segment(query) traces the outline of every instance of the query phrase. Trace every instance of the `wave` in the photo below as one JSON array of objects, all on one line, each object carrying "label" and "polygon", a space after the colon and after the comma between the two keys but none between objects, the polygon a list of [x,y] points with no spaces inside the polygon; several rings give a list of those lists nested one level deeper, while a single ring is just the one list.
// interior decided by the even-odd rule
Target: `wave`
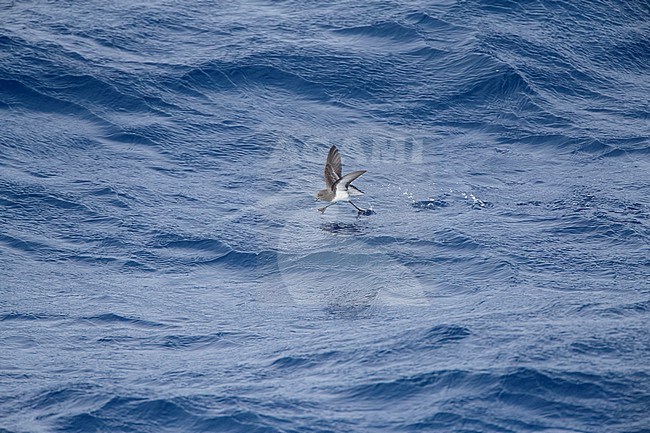
[{"label": "wave", "polygon": [[71,432],[88,431],[89,427],[95,431],[114,431],[132,428],[133,423],[146,422],[147,428],[174,429],[195,432],[210,432],[214,431],[233,432],[242,432],[264,430],[274,431],[279,425],[287,424],[288,420],[258,411],[245,408],[249,403],[244,399],[238,399],[234,402],[220,407],[218,398],[209,403],[206,398],[199,399],[199,405],[194,399],[181,397],[169,399],[147,399],[135,397],[114,397],[96,411],[61,417],[57,423],[59,429]]},{"label": "wave", "polygon": [[333,30],[333,33],[337,35],[360,37],[377,38],[385,40],[389,40],[403,44],[420,40],[421,38],[416,29],[410,26],[406,26],[397,22],[383,22],[365,26],[347,27]]},{"label": "wave", "polygon": [[27,313],[11,312],[6,314],[0,315],[0,321],[34,321],[55,319],[59,319],[62,317],[41,313]]},{"label": "wave", "polygon": [[99,324],[103,324],[105,323],[127,325],[142,328],[162,328],[168,326],[161,323],[159,323],[121,315],[113,313],[106,313],[98,315],[85,317],[79,319],[85,322]]},{"label": "wave", "polygon": [[293,93],[302,98],[309,97],[325,103],[331,98],[322,84],[307,79],[296,73],[268,64],[236,65],[230,65],[218,62],[213,62],[195,67],[181,78],[181,82],[186,83],[184,87],[194,89],[198,87],[212,92],[237,90],[244,91],[253,91],[258,86],[279,88]]},{"label": "wave", "polygon": [[[355,386],[350,389],[351,397],[368,401],[409,401],[411,405],[424,405],[416,402],[419,395],[426,393],[429,399],[425,406],[435,407],[434,414],[403,425],[404,430],[452,428],[460,424],[484,431],[508,429],[549,429],[558,428],[581,431],[584,425],[595,426],[621,421],[615,418],[621,414],[614,409],[618,403],[611,401],[607,404],[616,414],[603,412],[599,402],[603,395],[610,395],[615,401],[629,392],[635,392],[633,381],[623,376],[604,377],[576,372],[564,372],[542,371],[529,368],[520,368],[507,371],[470,372],[461,370],[443,370],[387,381]],[[490,413],[482,413],[466,408],[476,399],[494,402]],[[556,422],[546,416],[549,410],[564,420],[572,418],[573,422]],[[642,410],[639,402],[629,412],[638,414]],[[462,390],[462,396],[452,397],[456,390]],[[636,415],[627,414],[625,419],[633,419]],[[648,379],[642,374],[638,379]]]}]

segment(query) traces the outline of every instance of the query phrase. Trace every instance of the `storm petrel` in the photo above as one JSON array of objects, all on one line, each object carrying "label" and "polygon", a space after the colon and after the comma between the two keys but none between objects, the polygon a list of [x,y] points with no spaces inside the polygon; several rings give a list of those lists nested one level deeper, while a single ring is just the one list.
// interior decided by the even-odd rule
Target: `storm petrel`
[{"label": "storm petrel", "polygon": [[342,170],[341,157],[337,147],[333,145],[329,151],[325,166],[324,177],[326,188],[319,191],[316,197],[319,200],[330,202],[327,206],[318,209],[322,214],[330,206],[339,201],[346,201],[355,207],[360,214],[367,212],[355,205],[350,199],[351,196],[357,196],[365,194],[354,186],[351,183],[366,172],[366,170],[360,170],[351,172],[342,177]]}]

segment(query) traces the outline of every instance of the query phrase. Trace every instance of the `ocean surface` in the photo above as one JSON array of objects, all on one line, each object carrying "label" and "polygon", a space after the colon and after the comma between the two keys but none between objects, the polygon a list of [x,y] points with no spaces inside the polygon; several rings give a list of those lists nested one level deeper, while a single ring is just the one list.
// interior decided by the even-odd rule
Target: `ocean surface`
[{"label": "ocean surface", "polygon": [[[279,1],[2,1],[0,10],[0,432],[650,432],[650,3],[638,0],[444,0],[431,2]],[[354,202],[369,211],[361,216],[347,203],[337,203],[321,215],[315,193],[323,187],[323,168],[330,145],[340,149],[344,171],[367,170],[354,184],[366,194]]]}]

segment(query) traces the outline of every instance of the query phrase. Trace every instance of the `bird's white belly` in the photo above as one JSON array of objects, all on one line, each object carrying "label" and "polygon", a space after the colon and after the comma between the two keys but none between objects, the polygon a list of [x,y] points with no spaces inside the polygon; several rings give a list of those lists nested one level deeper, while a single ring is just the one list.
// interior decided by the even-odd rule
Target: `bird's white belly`
[{"label": "bird's white belly", "polygon": [[335,196],[333,200],[332,199],[333,202],[342,201],[349,201],[350,197],[347,191],[341,190],[336,190]]}]

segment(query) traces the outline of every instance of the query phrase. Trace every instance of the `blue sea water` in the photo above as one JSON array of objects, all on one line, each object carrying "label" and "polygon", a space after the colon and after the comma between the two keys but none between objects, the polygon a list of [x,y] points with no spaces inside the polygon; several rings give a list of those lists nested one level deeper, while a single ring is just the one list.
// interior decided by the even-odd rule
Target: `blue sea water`
[{"label": "blue sea water", "polygon": [[[270,1],[222,2],[0,1],[0,337],[0,432],[650,432],[650,6],[646,1],[444,0],[434,2]],[[359,217],[351,206],[339,202],[320,215],[314,196],[321,187],[326,151],[335,143],[341,151],[344,171],[369,170],[354,183],[366,193],[355,202],[373,213]]]}]

